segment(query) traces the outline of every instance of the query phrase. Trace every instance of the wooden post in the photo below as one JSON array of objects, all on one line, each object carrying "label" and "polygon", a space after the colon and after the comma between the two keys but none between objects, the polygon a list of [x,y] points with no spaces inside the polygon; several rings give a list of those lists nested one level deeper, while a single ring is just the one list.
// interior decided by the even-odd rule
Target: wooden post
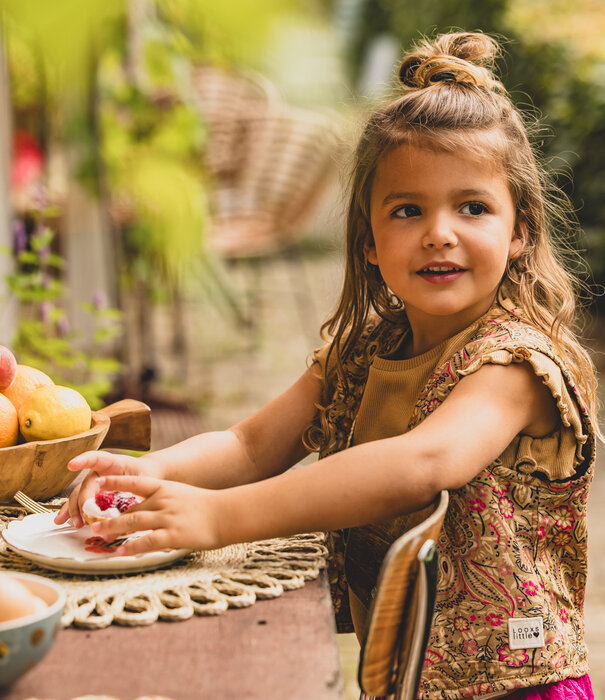
[{"label": "wooden post", "polygon": [[111,236],[108,230],[106,217],[102,209],[102,204],[80,184],[71,178],[69,184],[64,209],[64,232],[65,256],[68,262],[66,270],[66,283],[69,290],[69,316],[73,325],[77,330],[85,347],[91,351],[94,326],[91,316],[80,307],[81,302],[92,302],[94,294],[103,293],[110,304],[115,304],[112,293],[114,286],[114,281],[112,277],[115,273],[110,267],[107,261],[111,259]]}]

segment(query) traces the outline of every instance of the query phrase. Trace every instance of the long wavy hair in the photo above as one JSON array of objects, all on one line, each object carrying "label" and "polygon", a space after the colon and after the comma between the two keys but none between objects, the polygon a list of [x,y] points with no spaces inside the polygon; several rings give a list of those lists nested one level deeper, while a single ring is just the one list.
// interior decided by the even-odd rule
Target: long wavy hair
[{"label": "long wavy hair", "polygon": [[[494,163],[506,177],[525,239],[521,254],[509,262],[501,283],[502,293],[521,309],[526,320],[551,338],[555,348],[566,360],[596,429],[596,378],[591,358],[579,342],[576,304],[582,283],[570,270],[569,258],[574,256],[571,243],[561,243],[578,235],[579,227],[568,199],[555,185],[530,142],[531,124],[513,104],[502,84],[494,77],[493,66],[499,52],[499,44],[488,35],[475,32],[443,34],[432,41],[424,40],[405,56],[399,70],[400,93],[371,115],[358,143],[351,175],[346,231],[346,263],[343,287],[336,310],[321,327],[323,336],[333,338],[324,374],[328,386],[336,374],[347,387],[343,364],[350,355],[370,317],[374,314],[397,325],[405,320],[405,304],[393,295],[384,282],[377,267],[367,264],[363,246],[372,240],[370,217],[370,200],[374,177],[379,161],[390,151],[404,144],[450,153],[464,152]],[[307,431],[306,442],[313,450],[325,446],[316,425],[323,423],[321,414],[313,429]],[[329,406],[322,406],[319,414],[327,412]]]}]

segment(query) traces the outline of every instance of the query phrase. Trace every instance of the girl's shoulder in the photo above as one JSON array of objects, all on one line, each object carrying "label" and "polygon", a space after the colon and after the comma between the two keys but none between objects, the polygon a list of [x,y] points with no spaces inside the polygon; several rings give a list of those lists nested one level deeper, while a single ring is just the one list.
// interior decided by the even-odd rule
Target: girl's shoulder
[{"label": "girl's shoulder", "polygon": [[459,348],[452,348],[448,356],[435,370],[424,391],[430,391],[432,387],[456,384],[460,379],[477,371],[485,364],[509,365],[515,363],[528,362],[536,374],[546,384],[550,385],[558,400],[564,393],[572,404],[581,403],[577,393],[576,383],[564,359],[556,349],[552,340],[547,334],[530,323],[523,315],[522,311],[514,307],[510,300],[502,299],[477,321],[474,331]]},{"label": "girl's shoulder", "polygon": [[[478,321],[476,329],[471,338],[446,358],[434,371],[419,397],[410,422],[411,426],[418,424],[443,402],[458,382],[489,364],[507,366],[524,362],[551,393],[561,419],[561,435],[567,435],[574,454],[569,466],[569,474],[573,473],[588,453],[594,455],[594,440],[595,432],[590,420],[589,413],[565,360],[556,350],[551,338],[524,318],[522,312],[505,300],[494,307]],[[561,436],[553,435],[555,442]],[[545,441],[535,440],[541,444]]]},{"label": "girl's shoulder", "polygon": [[538,353],[553,362],[567,372],[565,359],[558,354],[550,336],[530,323],[523,315],[522,310],[518,309],[507,299],[501,299],[494,307],[477,322],[477,327],[471,338],[458,352],[464,370],[468,373],[474,371],[476,363],[480,364],[499,351],[511,355],[511,360],[523,361],[533,353]]}]

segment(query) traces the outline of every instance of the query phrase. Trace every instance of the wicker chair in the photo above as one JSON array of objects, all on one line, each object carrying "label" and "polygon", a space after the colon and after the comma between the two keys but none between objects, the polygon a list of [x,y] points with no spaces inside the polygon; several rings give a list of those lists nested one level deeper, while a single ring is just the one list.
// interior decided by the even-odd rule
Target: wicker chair
[{"label": "wicker chair", "polygon": [[[335,155],[339,145],[337,119],[305,110],[291,108],[283,103],[271,83],[257,76],[241,75],[207,67],[195,69],[193,80],[196,105],[208,126],[209,134],[204,160],[210,183],[211,213],[209,245],[223,260],[252,262],[259,273],[262,265],[280,256],[287,256],[303,267],[296,245],[330,175],[335,170]],[[259,301],[252,299],[247,321],[252,322]],[[311,303],[309,294],[298,302],[307,306]],[[250,295],[258,296],[258,277]]]}]

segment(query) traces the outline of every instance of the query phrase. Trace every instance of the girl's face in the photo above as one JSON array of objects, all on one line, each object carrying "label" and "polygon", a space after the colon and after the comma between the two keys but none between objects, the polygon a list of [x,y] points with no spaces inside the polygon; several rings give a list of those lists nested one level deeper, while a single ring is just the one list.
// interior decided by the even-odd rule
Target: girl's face
[{"label": "girl's face", "polygon": [[508,260],[521,250],[523,242],[516,224],[515,206],[504,175],[489,162],[463,152],[456,154],[435,151],[403,144],[379,160],[373,183],[370,205],[372,236],[363,249],[369,262],[377,265],[388,288],[403,301],[413,332],[424,329],[430,335],[430,325],[439,324],[445,338],[466,327],[488,310],[494,300]]}]

